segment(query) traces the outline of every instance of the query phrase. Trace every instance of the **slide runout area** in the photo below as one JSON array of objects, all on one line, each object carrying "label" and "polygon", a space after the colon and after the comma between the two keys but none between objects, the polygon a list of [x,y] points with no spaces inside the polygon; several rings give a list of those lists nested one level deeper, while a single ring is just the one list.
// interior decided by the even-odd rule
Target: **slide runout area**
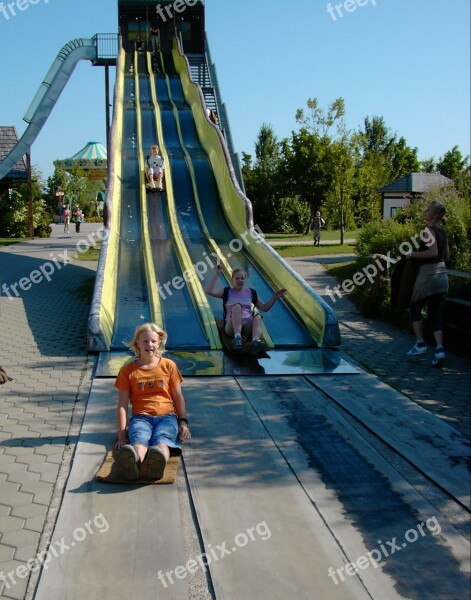
[{"label": "slide runout area", "polygon": [[[205,236],[203,230],[214,240],[221,255],[226,258],[232,268],[239,266],[247,270],[249,285],[256,289],[263,301],[267,301],[272,295],[274,291],[245,251],[244,245],[257,242],[247,233],[241,237],[236,235],[230,230],[221,208],[221,203],[214,176],[210,163],[200,143],[190,108],[184,98],[180,79],[175,75],[168,78],[171,96],[165,96],[166,91],[162,84],[160,89],[166,145],[173,152],[179,171],[180,193],[175,195],[181,226],[186,235],[186,241],[194,264],[198,264],[206,283],[212,275],[214,260],[211,256],[212,248]],[[276,303],[272,309],[264,315],[264,323],[269,332],[269,336],[277,346],[290,347],[311,347],[316,345],[314,340],[300,320],[282,300]],[[208,298],[213,313],[218,317],[222,315],[221,300]],[[195,177],[192,182],[189,168],[184,159],[189,160]],[[218,285],[230,285],[225,277],[221,276]],[[197,194],[193,193],[192,185],[196,186]],[[205,221],[200,224],[199,216]],[[188,157],[183,156],[185,150]],[[177,116],[174,107],[178,110]]]}]

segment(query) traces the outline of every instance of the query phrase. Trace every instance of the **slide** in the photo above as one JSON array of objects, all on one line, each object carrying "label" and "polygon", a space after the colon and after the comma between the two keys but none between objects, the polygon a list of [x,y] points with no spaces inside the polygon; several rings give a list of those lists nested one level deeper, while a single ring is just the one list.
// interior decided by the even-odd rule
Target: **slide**
[{"label": "slide", "polygon": [[43,81],[24,118],[28,125],[24,133],[16,145],[0,164],[0,181],[14,168],[24,155],[29,153],[31,146],[39,134],[61,94],[73,71],[80,60],[88,60],[93,61],[97,60],[98,35],[90,39],[76,39],[71,41],[62,48]]},{"label": "slide", "polygon": [[[206,296],[204,289],[213,272],[217,255],[224,267],[218,286],[228,285],[231,269],[240,266],[247,271],[249,283],[265,302],[277,288],[286,287],[290,292],[264,316],[264,334],[271,349],[297,350],[339,347],[340,341],[338,325],[334,312],[289,266],[254,229],[250,203],[237,184],[222,133],[207,118],[200,89],[190,80],[188,63],[175,42],[172,55],[152,60],[150,54],[120,54],[115,92],[115,110],[113,132],[112,180],[107,199],[110,215],[110,232],[102,250],[89,325],[89,349],[95,351],[115,353],[121,351],[138,323],[152,319],[170,332],[167,349],[173,352],[221,351],[222,347],[215,320],[222,317],[222,300]],[[144,161],[154,143],[158,144],[165,162],[165,191],[150,194],[145,191]]]}]

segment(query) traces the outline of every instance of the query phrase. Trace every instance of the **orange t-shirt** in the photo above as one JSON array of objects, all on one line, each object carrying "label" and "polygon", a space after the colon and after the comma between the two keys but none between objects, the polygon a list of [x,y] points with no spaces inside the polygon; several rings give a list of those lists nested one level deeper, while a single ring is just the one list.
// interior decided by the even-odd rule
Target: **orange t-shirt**
[{"label": "orange t-shirt", "polygon": [[169,414],[176,414],[175,408],[172,397],[172,386],[181,383],[183,379],[177,366],[173,361],[162,357],[158,365],[151,369],[144,369],[138,366],[135,361],[125,364],[120,370],[114,385],[119,390],[128,391],[132,408],[132,414],[143,414],[151,416],[161,416]]}]

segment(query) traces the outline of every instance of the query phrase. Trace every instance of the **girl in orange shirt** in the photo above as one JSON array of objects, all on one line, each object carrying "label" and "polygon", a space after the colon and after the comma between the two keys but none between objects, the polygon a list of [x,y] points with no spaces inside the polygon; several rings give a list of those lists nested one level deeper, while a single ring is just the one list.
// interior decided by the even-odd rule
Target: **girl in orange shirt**
[{"label": "girl in orange shirt", "polygon": [[[163,357],[163,347],[167,339],[167,334],[159,327],[151,322],[137,327],[130,346],[135,352],[137,359],[121,367],[114,386],[119,390],[117,412],[118,434],[117,448],[119,449],[118,458],[121,474],[127,480],[138,480],[140,464],[146,459],[149,479],[157,480],[162,478],[171,448],[181,448],[180,441],[191,437],[186,414],[185,403],[181,388],[182,377],[176,364],[171,360]],[[129,401],[132,406],[132,417],[126,431]]]}]

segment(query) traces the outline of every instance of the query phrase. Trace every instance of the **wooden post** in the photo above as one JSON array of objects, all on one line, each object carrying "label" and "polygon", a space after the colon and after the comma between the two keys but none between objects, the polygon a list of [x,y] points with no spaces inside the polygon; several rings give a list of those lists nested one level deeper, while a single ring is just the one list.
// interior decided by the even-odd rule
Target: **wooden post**
[{"label": "wooden post", "polygon": [[33,206],[32,189],[31,157],[30,153],[27,153],[26,156],[27,178],[28,200],[28,233],[30,238],[33,239],[34,237]]}]

